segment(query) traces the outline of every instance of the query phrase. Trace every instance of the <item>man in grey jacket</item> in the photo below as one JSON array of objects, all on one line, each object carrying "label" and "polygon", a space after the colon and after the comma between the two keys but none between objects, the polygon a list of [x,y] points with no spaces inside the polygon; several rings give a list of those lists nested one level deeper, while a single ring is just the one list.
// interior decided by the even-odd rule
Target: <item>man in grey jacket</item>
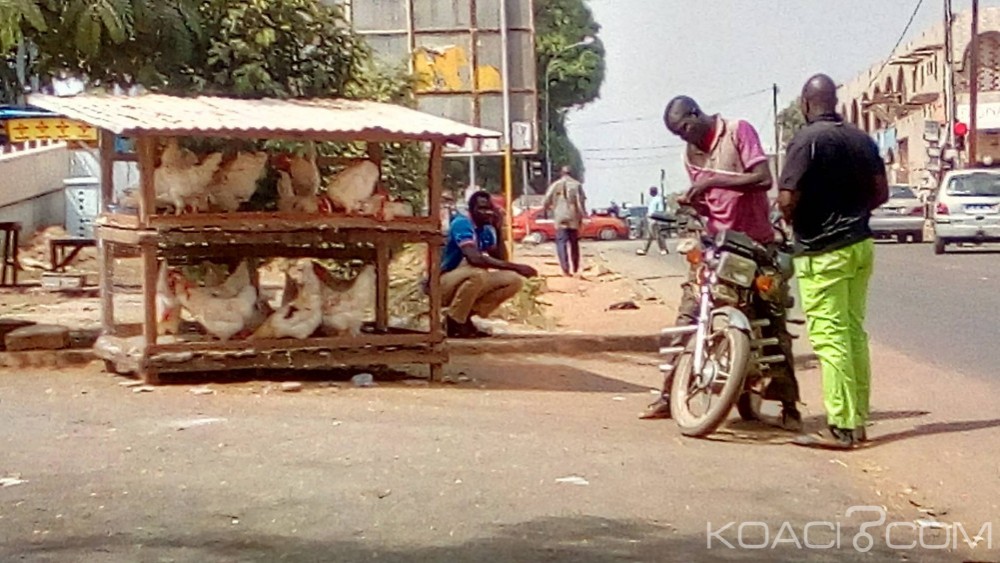
[{"label": "man in grey jacket", "polygon": [[561,171],[561,177],[548,188],[543,204],[543,214],[553,209],[553,216],[557,231],[556,244],[560,265],[564,274],[570,276],[578,273],[580,265],[579,232],[583,219],[586,215],[586,197],[581,183],[574,178],[570,167],[564,166]]}]

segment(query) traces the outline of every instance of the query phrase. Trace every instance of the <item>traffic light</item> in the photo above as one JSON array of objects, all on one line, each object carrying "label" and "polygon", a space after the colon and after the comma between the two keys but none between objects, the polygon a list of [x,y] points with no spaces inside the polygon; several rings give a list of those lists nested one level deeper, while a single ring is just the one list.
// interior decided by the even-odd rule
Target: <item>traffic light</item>
[{"label": "traffic light", "polygon": [[530,171],[530,175],[532,179],[545,178],[544,164],[541,160],[533,159],[529,161]]},{"label": "traffic light", "polygon": [[968,126],[962,122],[958,122],[954,125],[955,145],[955,149],[959,151],[964,151],[966,148],[966,137],[968,133]]}]

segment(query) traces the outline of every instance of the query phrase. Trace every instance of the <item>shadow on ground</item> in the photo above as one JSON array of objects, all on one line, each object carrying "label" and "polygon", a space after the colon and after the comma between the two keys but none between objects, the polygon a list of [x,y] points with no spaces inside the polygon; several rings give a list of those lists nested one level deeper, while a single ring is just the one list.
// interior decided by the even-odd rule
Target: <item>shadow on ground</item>
[{"label": "shadow on ground", "polygon": [[959,433],[1000,428],[1000,419],[953,422],[934,423],[916,426],[911,429],[874,437],[869,447],[875,447],[905,440],[941,434]]},{"label": "shadow on ground", "polygon": [[492,360],[478,365],[467,363],[448,366],[442,381],[427,382],[426,373],[416,368],[411,371],[381,367],[358,369],[338,369],[311,371],[253,370],[227,372],[162,374],[163,385],[222,384],[256,382],[302,382],[307,385],[331,383],[350,387],[352,377],[363,372],[372,374],[377,385],[385,387],[402,386],[418,383],[429,388],[467,388],[481,390],[571,392],[596,393],[648,393],[650,387],[628,383],[617,378],[575,367],[556,364]]},{"label": "shadow on ground", "polygon": [[[8,543],[0,552],[6,560],[25,558],[34,561],[125,561],[134,560],[275,562],[354,561],[421,562],[519,562],[560,561],[592,563],[631,561],[841,561],[885,559],[892,555],[879,546],[865,556],[854,551],[851,542],[856,533],[845,526],[840,535],[840,549],[802,550],[791,544],[780,545],[775,549],[741,549],[736,525],[720,533],[708,550],[706,532],[685,536],[667,525],[635,520],[618,520],[588,516],[558,518],[550,517],[497,528],[492,535],[455,545],[402,547],[378,545],[373,540],[333,538],[328,540],[257,534],[245,529],[240,533],[213,533],[204,531],[156,537],[139,537],[124,533],[66,538],[27,543]],[[770,545],[776,533],[765,539],[761,527],[743,535],[743,545]],[[830,536],[811,540],[814,544],[834,542],[832,531]],[[802,543],[802,526],[797,533],[792,529]],[[774,533],[782,523],[774,523]]]}]

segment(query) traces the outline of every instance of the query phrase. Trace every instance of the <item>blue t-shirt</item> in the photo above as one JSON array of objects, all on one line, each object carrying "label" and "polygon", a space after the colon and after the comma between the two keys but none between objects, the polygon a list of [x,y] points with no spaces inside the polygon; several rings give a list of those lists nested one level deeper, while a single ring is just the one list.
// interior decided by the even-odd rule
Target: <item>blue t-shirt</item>
[{"label": "blue t-shirt", "polygon": [[464,257],[461,247],[466,245],[475,244],[480,251],[485,253],[494,248],[498,242],[498,237],[496,231],[492,225],[487,225],[477,229],[467,215],[458,214],[452,220],[450,224],[447,242],[443,255],[441,268],[443,273],[449,272],[459,267]]}]

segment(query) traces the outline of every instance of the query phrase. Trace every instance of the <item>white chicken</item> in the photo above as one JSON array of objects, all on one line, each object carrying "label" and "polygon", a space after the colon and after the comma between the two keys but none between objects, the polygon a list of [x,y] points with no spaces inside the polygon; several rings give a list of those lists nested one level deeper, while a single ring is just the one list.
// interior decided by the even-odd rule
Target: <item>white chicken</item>
[{"label": "white chicken", "polygon": [[203,326],[208,333],[224,341],[246,330],[258,313],[258,294],[256,288],[251,284],[247,266],[245,262],[221,285],[211,288],[199,287],[178,272],[172,272],[168,274],[169,283],[181,304],[194,320]]},{"label": "white chicken", "polygon": [[297,295],[279,308],[254,332],[250,339],[294,338],[305,339],[311,336],[321,325],[323,318],[321,283],[310,260],[300,260],[291,267],[288,274],[296,283],[298,287]]},{"label": "white chicken", "polygon": [[310,141],[306,145],[306,153],[305,157],[296,155],[291,158],[289,162],[289,171],[293,188],[296,195],[302,196],[311,195],[315,195],[321,186],[322,180],[317,162],[317,156],[315,143]]},{"label": "white chicken", "polygon": [[179,147],[175,139],[171,139],[162,153],[160,166],[155,169],[154,174],[155,189],[158,203],[165,203],[174,207],[176,215],[182,214],[187,207],[196,211],[208,208],[208,196],[207,189],[222,160],[222,153],[212,153],[199,163],[193,153]]},{"label": "white chicken", "polygon": [[342,171],[327,182],[325,190],[328,197],[333,201],[335,205],[345,210],[349,213],[358,213],[364,211],[365,204],[374,194],[380,175],[380,171],[378,165],[368,159],[350,166]]},{"label": "white chicken", "polygon": [[218,169],[208,190],[209,203],[213,206],[227,212],[236,212],[240,206],[251,198],[256,191],[258,179],[265,173],[268,160],[268,154],[263,152],[249,153],[239,152],[234,159],[224,163]]},{"label": "white chicken", "polygon": [[316,195],[300,195],[295,192],[294,186],[291,178],[289,174],[283,171],[279,171],[279,179],[277,184],[278,198],[277,206],[279,211],[285,213],[317,213],[319,208]]},{"label": "white chicken", "polygon": [[187,167],[197,165],[199,160],[196,154],[188,149],[181,147],[176,138],[169,138],[160,156],[160,166],[177,167]]},{"label": "white chicken", "polygon": [[157,311],[157,335],[171,334],[176,336],[179,332],[181,319],[181,304],[168,277],[169,266],[165,260],[161,265],[157,285],[157,297],[156,301]]},{"label": "white chicken", "polygon": [[405,201],[388,201],[390,202],[385,202],[382,209],[383,219],[391,221],[394,217],[411,217],[414,215],[413,206],[409,203]]},{"label": "white chicken", "polygon": [[318,264],[313,264],[317,275],[323,283],[322,288],[323,309],[322,324],[324,333],[331,335],[349,334],[353,336],[359,336],[368,310],[374,306],[376,285],[376,274],[374,266],[369,265],[362,269],[354,279],[346,282],[332,279],[328,271]]}]

